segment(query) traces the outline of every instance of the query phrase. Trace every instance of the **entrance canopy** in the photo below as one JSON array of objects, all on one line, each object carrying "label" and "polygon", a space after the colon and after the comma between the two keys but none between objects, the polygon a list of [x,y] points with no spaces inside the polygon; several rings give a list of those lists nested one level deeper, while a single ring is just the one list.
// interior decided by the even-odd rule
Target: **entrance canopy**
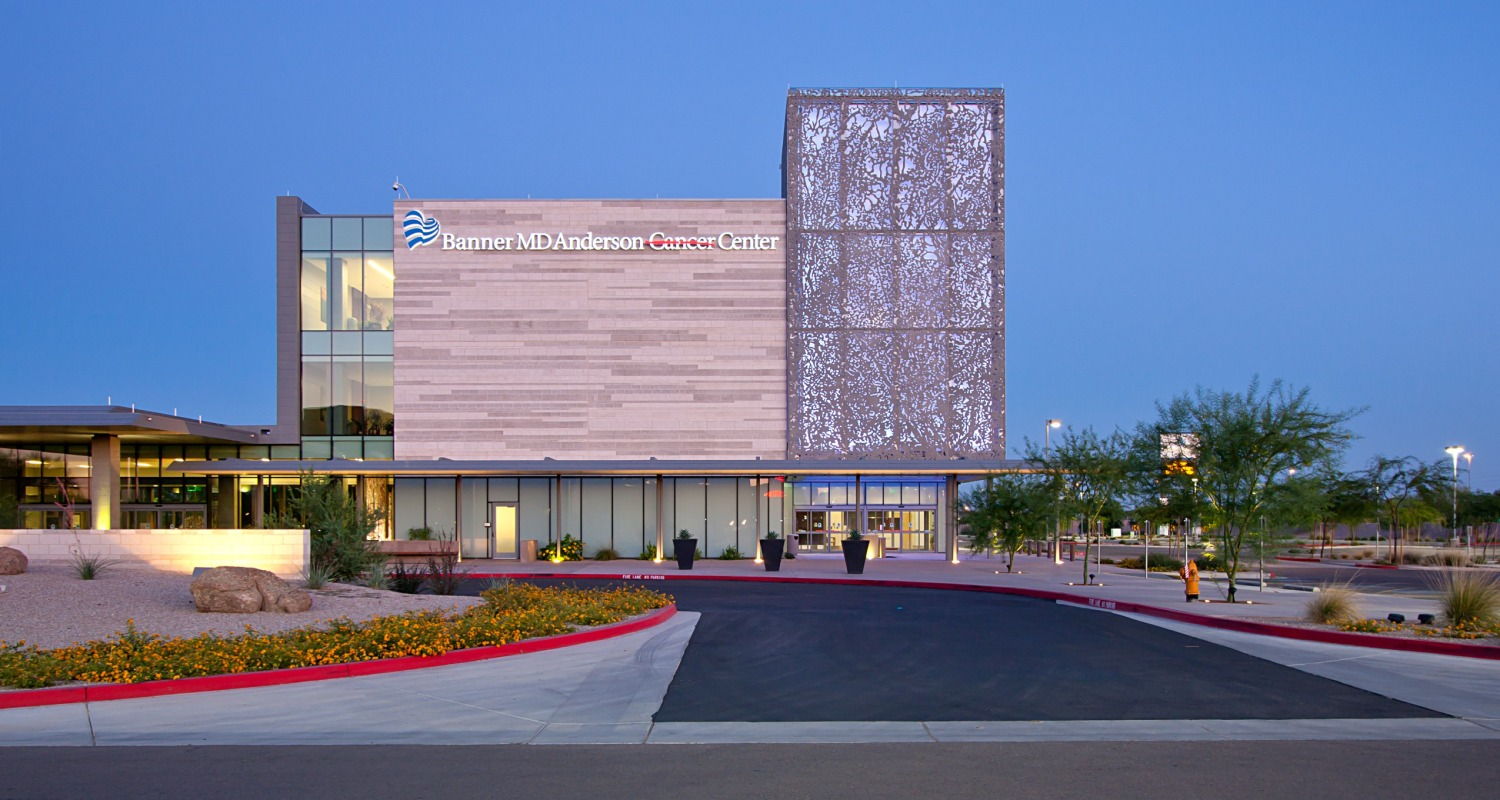
[{"label": "entrance canopy", "polygon": [[341,459],[294,461],[229,459],[212,461],[178,461],[170,467],[171,471],[192,474],[215,475],[293,475],[303,473],[344,475],[421,476],[545,476],[594,477],[641,475],[688,476],[858,475],[867,476],[956,476],[965,481],[995,474],[1034,471],[1036,467],[1023,460],[918,460],[854,459],[826,460],[687,460],[665,459],[624,460],[550,460],[499,461],[419,460],[367,461]]}]

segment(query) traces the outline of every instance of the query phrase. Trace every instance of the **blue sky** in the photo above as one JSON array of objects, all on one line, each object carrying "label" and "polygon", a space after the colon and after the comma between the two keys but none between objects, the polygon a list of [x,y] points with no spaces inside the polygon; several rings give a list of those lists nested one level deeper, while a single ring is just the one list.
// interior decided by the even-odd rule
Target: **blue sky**
[{"label": "blue sky", "polygon": [[1474,486],[1500,487],[1496,316],[1500,156],[1500,3],[1281,3],[631,3],[509,7],[493,3],[48,4],[7,1],[0,37],[14,76],[0,85],[0,203],[10,236],[0,262],[7,289],[0,403],[128,403],[235,423],[269,422],[273,412],[273,196],[291,191],[326,213],[384,213],[396,174],[419,197],[776,197],[785,90],[790,86],[1003,86],[1007,89],[1008,426],[1013,452],[1050,417],[1106,429],[1152,415],[1154,401],[1197,386],[1241,388],[1256,374],[1312,387],[1315,400],[1332,407],[1365,406],[1351,464],[1378,452],[1438,459],[1453,441],[1475,450]]}]

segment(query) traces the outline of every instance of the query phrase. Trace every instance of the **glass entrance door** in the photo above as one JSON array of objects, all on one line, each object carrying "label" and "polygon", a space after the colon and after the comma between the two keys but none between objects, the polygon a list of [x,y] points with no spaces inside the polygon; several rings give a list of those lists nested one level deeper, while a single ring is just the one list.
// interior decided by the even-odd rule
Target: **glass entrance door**
[{"label": "glass entrance door", "polygon": [[491,554],[494,559],[519,559],[516,519],[517,510],[515,504],[492,504],[490,526],[491,534]]},{"label": "glass entrance door", "polygon": [[886,550],[919,551],[931,551],[935,549],[934,525],[935,521],[935,509],[886,509],[867,512],[866,530],[871,534],[883,537]]}]

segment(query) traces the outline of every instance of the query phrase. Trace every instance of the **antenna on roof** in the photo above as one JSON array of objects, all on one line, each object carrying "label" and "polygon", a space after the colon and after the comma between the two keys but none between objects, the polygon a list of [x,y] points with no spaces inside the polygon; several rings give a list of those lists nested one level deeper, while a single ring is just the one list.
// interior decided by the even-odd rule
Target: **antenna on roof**
[{"label": "antenna on roof", "polygon": [[410,199],[411,195],[404,185],[399,180],[399,175],[392,184],[393,191],[396,192],[396,199],[401,199],[403,191],[405,193],[406,199]]}]

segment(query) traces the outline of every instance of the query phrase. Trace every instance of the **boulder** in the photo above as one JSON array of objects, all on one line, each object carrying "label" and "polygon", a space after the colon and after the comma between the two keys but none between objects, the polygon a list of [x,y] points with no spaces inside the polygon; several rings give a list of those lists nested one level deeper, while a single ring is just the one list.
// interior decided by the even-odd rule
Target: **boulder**
[{"label": "boulder", "polygon": [[305,612],[312,607],[311,596],[305,591],[291,586],[269,571],[249,567],[219,566],[205,571],[192,581],[191,590],[196,608],[201,612],[234,613],[251,613],[262,611],[289,613]]},{"label": "boulder", "polygon": [[0,575],[12,575],[24,573],[28,565],[28,560],[24,553],[17,549],[9,547],[0,547]]}]

